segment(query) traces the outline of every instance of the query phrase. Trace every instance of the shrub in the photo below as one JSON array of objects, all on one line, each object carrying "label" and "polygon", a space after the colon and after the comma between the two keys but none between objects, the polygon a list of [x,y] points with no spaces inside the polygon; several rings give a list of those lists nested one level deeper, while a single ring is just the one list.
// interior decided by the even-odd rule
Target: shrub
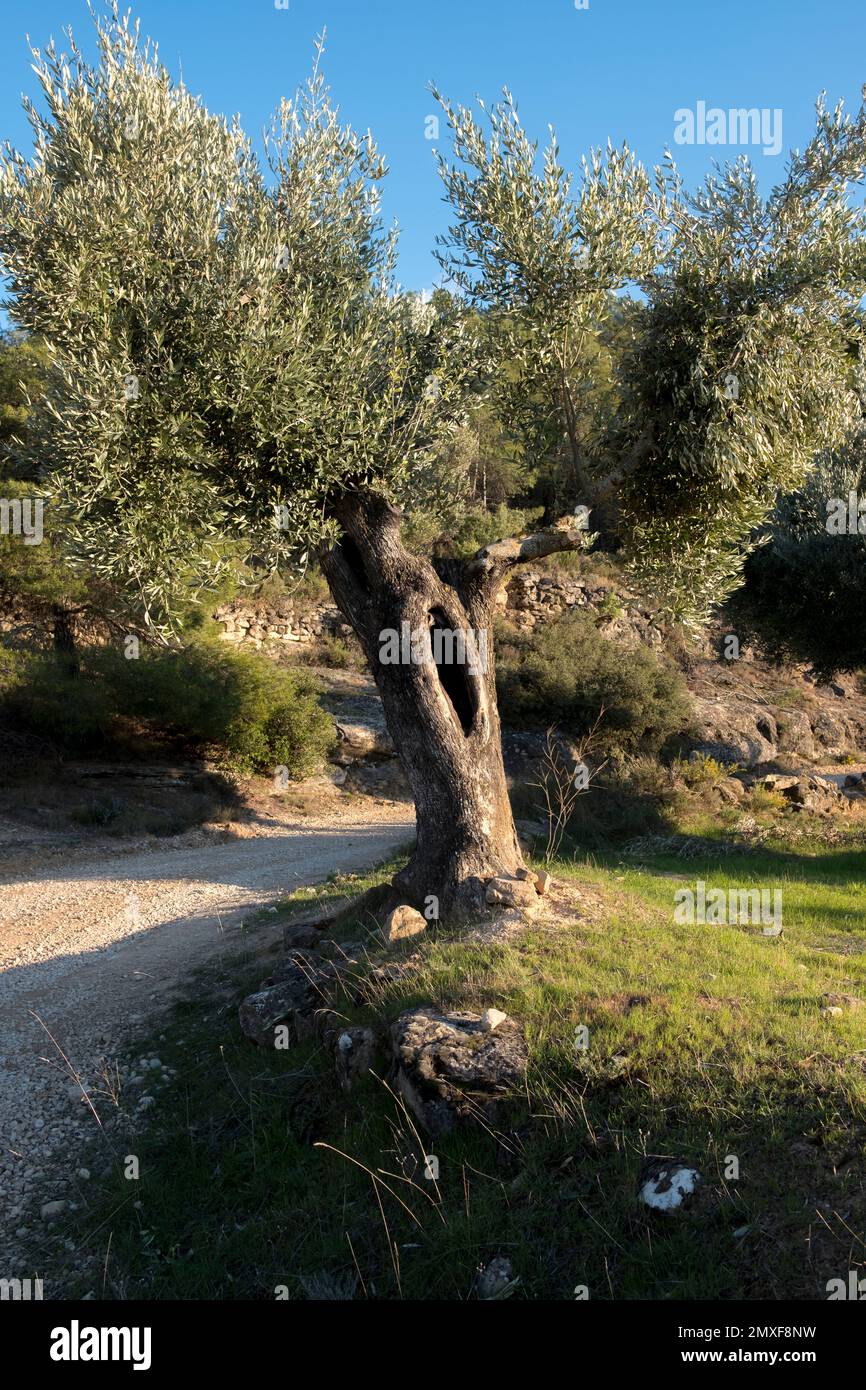
[{"label": "shrub", "polygon": [[142,648],[138,659],[128,660],[114,648],[93,648],[82,651],[80,676],[70,678],[52,657],[17,658],[0,666],[0,716],[8,726],[49,739],[69,753],[91,752],[116,738],[125,719],[144,723],[154,734],[183,739],[200,748],[211,748],[237,771],[270,771],[284,765],[293,779],[307,774],[326,754],[335,738],[332,722],[319,705],[314,681],[304,672],[274,666],[265,656],[230,652],[215,643],[202,642],[179,651]]},{"label": "shrub", "polygon": [[710,755],[694,753],[687,759],[676,758],[673,765],[673,772],[689,789],[697,789],[714,786],[731,774],[731,770]]},{"label": "shrub", "polygon": [[35,737],[74,756],[96,752],[104,743],[112,716],[110,691],[89,672],[72,679],[64,663],[56,659],[53,653],[36,655],[4,651],[0,663],[0,719],[5,727],[17,733]]},{"label": "shrub", "polygon": [[333,723],[318,704],[316,683],[304,672],[277,666],[260,654],[232,652],[215,643],[202,643],[179,651],[143,650],[138,660],[128,661],[114,651],[102,653],[98,662],[115,692],[118,712],[144,720],[154,727],[203,745],[212,744],[223,750],[226,760],[239,771],[272,771],[275,765],[286,766],[292,778],[304,776],[324,757],[334,740]]},{"label": "shrub", "polygon": [[498,641],[497,682],[501,711],[506,722],[531,727],[556,725],[576,737],[589,732],[604,709],[598,745],[607,753],[657,751],[668,738],[688,724],[690,711],[687,688],[681,675],[647,648],[626,650],[601,634],[589,614],[573,612],[530,634],[519,634],[503,625]]}]

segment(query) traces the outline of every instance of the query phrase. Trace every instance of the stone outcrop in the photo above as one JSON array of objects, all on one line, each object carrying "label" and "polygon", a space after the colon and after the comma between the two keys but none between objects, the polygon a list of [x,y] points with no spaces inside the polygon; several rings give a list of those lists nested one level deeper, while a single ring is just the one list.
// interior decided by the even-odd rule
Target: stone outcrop
[{"label": "stone outcrop", "polygon": [[330,1000],[344,978],[356,963],[349,958],[338,961],[326,960],[311,951],[289,950],[271,976],[262,982],[260,989],[246,998],[239,1007],[239,1023],[244,1034],[259,1046],[275,1046],[277,1027],[286,1026],[290,1040],[300,1041],[313,1036],[321,1023],[330,1017]]},{"label": "stone outcrop", "polygon": [[449,1132],[457,1125],[475,1121],[488,1125],[500,1123],[507,1107],[522,1088],[528,1063],[528,1053],[522,1026],[507,1016],[490,1028],[490,1011],[482,1015],[466,1013],[440,1013],[429,1007],[406,1011],[392,1024],[391,1033],[397,1085],[409,1108],[428,1133],[435,1137]]},{"label": "stone outcrop", "polygon": [[792,710],[731,692],[712,696],[696,696],[693,702],[694,714],[691,732],[691,744],[694,751],[711,756],[722,762],[752,767],[782,758],[799,762],[830,761],[843,758],[853,750],[866,746],[866,718],[856,707],[845,713],[819,702],[820,696],[809,709]]}]

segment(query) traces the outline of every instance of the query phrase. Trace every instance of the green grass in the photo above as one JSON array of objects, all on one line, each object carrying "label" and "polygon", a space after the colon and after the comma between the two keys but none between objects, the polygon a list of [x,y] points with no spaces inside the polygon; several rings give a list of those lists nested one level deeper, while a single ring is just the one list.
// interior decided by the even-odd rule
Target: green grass
[{"label": "green grass", "polygon": [[[501,1008],[524,1022],[530,1046],[529,1107],[513,1132],[461,1134],[432,1145],[441,1167],[438,1186],[422,1177],[422,1144],[385,1079],[368,1078],[346,1097],[338,1090],[319,1042],[267,1054],[243,1040],[235,1005],[267,970],[239,960],[230,976],[210,980],[142,1050],[178,1070],[128,1149],[140,1157],[141,1179],[125,1181],[117,1141],[86,1189],[86,1203],[61,1235],[88,1251],[94,1264],[82,1282],[68,1276],[67,1293],[129,1298],[252,1299],[328,1297],[458,1299],[470,1297],[476,1268],[497,1254],[509,1257],[521,1282],[514,1297],[567,1299],[583,1284],[593,1299],[825,1298],[825,1282],[863,1263],[866,1246],[865,1166],[866,994],[866,853],[804,841],[794,854],[780,846],[747,855],[655,856],[638,865],[611,859],[554,866],[584,890],[585,914],[553,930],[537,926],[510,944],[461,941],[444,933],[422,944],[420,973],[379,993],[366,1009],[347,1008],[347,1019],[389,1021],[412,1004]],[[778,886],[783,891],[784,937],[766,939],[747,926],[676,926],[672,893],[699,879],[714,887]],[[666,1216],[640,1207],[635,1194],[646,1155],[681,1157],[702,1171],[707,1183],[694,1207]],[[577,1026],[589,1027],[589,1051],[574,1048]],[[842,1017],[824,1017],[820,1009],[838,999]],[[326,894],[345,892],[345,880],[326,887]]]}]

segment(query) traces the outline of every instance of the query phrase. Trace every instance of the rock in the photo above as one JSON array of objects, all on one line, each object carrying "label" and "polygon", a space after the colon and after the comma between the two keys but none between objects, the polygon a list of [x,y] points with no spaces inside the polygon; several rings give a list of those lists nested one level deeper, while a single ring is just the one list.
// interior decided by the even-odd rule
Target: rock
[{"label": "rock", "polygon": [[84,1180],[89,1180],[90,1176],[91,1176],[90,1171],[86,1168],[82,1167],[77,1170],[77,1175],[79,1179]]},{"label": "rock", "polygon": [[521,1088],[529,1059],[523,1029],[514,1019],[507,1018],[490,1031],[479,1014],[440,1013],[429,1007],[404,1012],[390,1028],[399,1089],[416,1117],[433,1136],[449,1133],[455,1125],[479,1120],[486,1125],[497,1122],[497,1118]]},{"label": "rock", "polygon": [[849,744],[857,740],[852,739],[847,721],[841,716],[834,714],[824,708],[816,717],[813,724],[813,731],[816,742],[831,755],[841,758],[846,754]]},{"label": "rock", "polygon": [[800,776],[769,773],[755,779],[754,784],[767,790],[782,793],[791,791],[799,786],[801,781]]},{"label": "rock", "polygon": [[770,761],[775,757],[777,749],[778,729],[775,718],[764,706],[720,698],[712,699],[695,697],[694,706],[695,751],[711,756],[724,763],[737,762],[748,766]]},{"label": "rock", "polygon": [[530,907],[536,905],[538,895],[534,882],[515,878],[497,877],[489,881],[486,890],[486,901],[488,905],[511,907]]},{"label": "rock", "polygon": [[680,1208],[686,1198],[694,1194],[698,1186],[703,1180],[701,1174],[695,1169],[674,1160],[652,1160],[645,1166],[640,1188],[640,1199],[644,1204],[657,1211],[669,1212]]},{"label": "rock", "polygon": [[507,1019],[507,1014],[494,1008],[488,1008],[481,1017],[481,1026],[484,1031],[491,1032]]},{"label": "rock", "polygon": [[427,926],[427,921],[419,911],[407,905],[400,905],[391,911],[386,919],[383,930],[386,941],[390,944],[415,936],[425,931]]},{"label": "rock", "polygon": [[551,875],[545,870],[541,870],[535,877],[535,887],[538,894],[542,896],[546,894],[552,881]]},{"label": "rock", "polygon": [[511,1261],[504,1257],[498,1256],[479,1269],[476,1277],[475,1292],[480,1300],[497,1300],[509,1297],[521,1282],[514,1278]]},{"label": "rock", "polygon": [[350,967],[354,962],[348,961],[340,963],[325,961],[311,953],[294,950],[289,953],[258,991],[247,997],[239,1007],[239,1020],[243,1033],[259,1046],[274,1046],[276,1027],[285,1023],[294,1038],[301,1039],[312,1035],[316,1027],[316,1014],[327,1009],[330,991],[339,983],[341,967]]},{"label": "rock", "polygon": [[329,1034],[334,1046],[335,1067],[338,1081],[343,1091],[349,1091],[357,1079],[367,1074],[373,1065],[376,1049],[376,1035],[370,1027],[347,1027],[341,1032]]},{"label": "rock", "polygon": [[[823,778],[810,776],[796,779],[778,779],[777,788],[794,806],[804,809],[817,810],[836,810],[845,799],[835,784]],[[792,781],[794,785],[786,785]]]},{"label": "rock", "polygon": [[786,711],[779,711],[777,720],[778,734],[778,748],[780,753],[788,753],[811,759],[815,754],[815,741],[808,714],[804,711]]},{"label": "rock", "polygon": [[[297,945],[302,949],[307,943],[301,937],[301,932],[307,930],[320,931],[333,924],[336,919],[349,909],[356,898],[347,896],[326,900],[318,900],[303,908],[286,924],[284,931],[284,945],[289,949]],[[314,943],[315,937],[309,939]]]},{"label": "rock", "polygon": [[288,949],[317,949],[321,940],[320,933],[323,928],[299,925],[292,925],[284,928],[283,939],[284,947]]},{"label": "rock", "polygon": [[831,1005],[821,1009],[821,1015],[828,1018],[839,1017],[843,1016],[844,1011],[839,1005]]},{"label": "rock", "polygon": [[47,1221],[54,1221],[66,1208],[68,1203],[64,1200],[55,1200],[43,1204],[40,1211],[41,1219]]},{"label": "rock", "polygon": [[340,763],[351,762],[376,755],[395,756],[393,741],[387,730],[381,706],[370,702],[356,717],[337,720],[335,726],[339,742],[335,757]]},{"label": "rock", "polygon": [[735,805],[740,803],[745,795],[743,785],[733,778],[725,778],[714,786],[714,792],[726,803]]}]

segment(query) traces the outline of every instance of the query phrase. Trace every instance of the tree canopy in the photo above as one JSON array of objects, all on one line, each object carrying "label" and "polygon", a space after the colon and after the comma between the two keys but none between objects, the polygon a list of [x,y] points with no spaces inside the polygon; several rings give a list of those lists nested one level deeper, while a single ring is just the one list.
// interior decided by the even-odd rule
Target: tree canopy
[{"label": "tree canopy", "polygon": [[48,345],[47,390],[33,413],[23,463],[42,469],[73,553],[113,586],[138,592],[152,621],[161,622],[187,588],[213,580],[236,541],[266,566],[298,561],[339,535],[335,502],[348,492],[402,502],[449,448],[484,395],[528,464],[565,456],[570,505],[598,508],[639,583],[671,617],[696,622],[740,583],[743,564],[778,493],[799,487],[818,453],[837,446],[857,415],[851,363],[860,347],[856,313],[866,286],[865,215],[855,192],[866,170],[866,115],[818,106],[816,134],[766,198],[745,158],[714,173],[697,195],[688,194],[670,160],[649,174],[627,149],[590,152],[576,180],[563,169],[555,136],[542,154],[523,129],[511,94],[479,117],[442,99],[454,150],[437,158],[453,222],[438,251],[451,288],[426,303],[395,284],[395,237],[381,223],[378,190],[388,170],[372,139],[342,125],[317,62],[305,89],[280,105],[268,135],[265,169],[237,124],[213,115],[161,66],[156,51],[117,10],[97,26],[99,62],[90,67],[70,38],[70,55],[35,51],[45,108],[27,105],[36,143],[29,157],[6,146],[0,168],[0,252],[16,322]]}]

